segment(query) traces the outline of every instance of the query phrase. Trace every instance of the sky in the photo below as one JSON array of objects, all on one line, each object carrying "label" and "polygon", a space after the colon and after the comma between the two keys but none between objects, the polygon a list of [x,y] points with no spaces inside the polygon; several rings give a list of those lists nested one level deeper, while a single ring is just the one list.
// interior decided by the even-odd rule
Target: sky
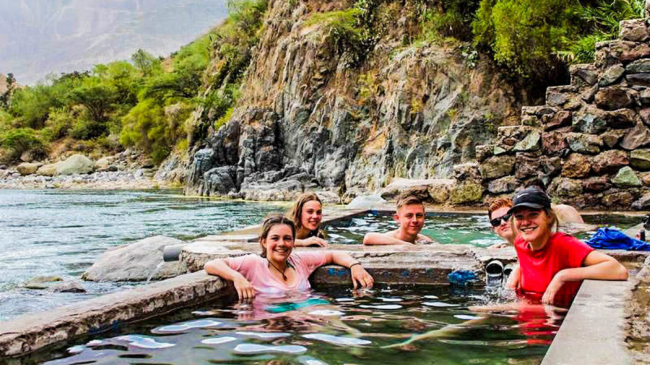
[{"label": "sky", "polygon": [[20,85],[31,85],[44,80],[48,74],[88,70],[95,64],[127,59],[136,51],[141,48],[155,55],[166,56],[193,40],[221,22],[227,16],[227,0],[0,0],[0,74],[13,73]]}]

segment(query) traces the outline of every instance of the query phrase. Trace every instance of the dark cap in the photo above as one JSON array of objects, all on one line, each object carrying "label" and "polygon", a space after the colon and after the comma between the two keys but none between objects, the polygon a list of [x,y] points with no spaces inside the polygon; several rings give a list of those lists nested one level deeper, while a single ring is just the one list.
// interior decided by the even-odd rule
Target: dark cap
[{"label": "dark cap", "polygon": [[546,193],[540,189],[536,187],[530,187],[517,192],[513,198],[513,207],[508,211],[508,215],[512,213],[517,209],[521,207],[526,207],[534,209],[538,209],[551,208],[551,203],[550,199]]}]

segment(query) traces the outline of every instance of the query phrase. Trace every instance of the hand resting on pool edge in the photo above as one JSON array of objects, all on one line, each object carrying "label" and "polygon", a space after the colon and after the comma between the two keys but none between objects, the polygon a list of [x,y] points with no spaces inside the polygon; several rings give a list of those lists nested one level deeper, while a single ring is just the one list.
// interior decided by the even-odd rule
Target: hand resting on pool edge
[{"label": "hand resting on pool edge", "polygon": [[305,291],[310,289],[309,276],[320,266],[331,264],[339,265],[350,269],[354,290],[359,287],[370,288],[374,283],[372,276],[363,268],[361,264],[345,252],[334,251],[292,252],[294,246],[295,226],[292,221],[281,215],[268,217],[264,222],[260,242],[262,249],[262,255],[253,254],[232,258],[213,260],[205,264],[204,269],[209,274],[219,276],[224,279],[232,281],[240,299],[249,299],[254,297],[256,293],[279,294],[289,291]]}]

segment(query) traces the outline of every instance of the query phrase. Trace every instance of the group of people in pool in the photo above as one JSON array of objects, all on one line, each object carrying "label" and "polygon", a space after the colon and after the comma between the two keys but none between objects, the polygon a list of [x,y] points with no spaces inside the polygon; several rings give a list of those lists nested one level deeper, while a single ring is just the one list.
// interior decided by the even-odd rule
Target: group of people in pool
[{"label": "group of people in pool", "polygon": [[[580,215],[570,206],[554,206],[541,186],[530,186],[514,194],[512,199],[498,199],[489,204],[488,215],[494,232],[515,248],[520,264],[510,275],[507,285],[528,298],[548,304],[567,306],[572,301],[583,279],[614,280],[627,280],[627,269],[613,258],[560,231],[560,222],[582,222]],[[374,280],[358,261],[345,252],[330,250],[319,250],[300,252],[293,252],[295,246],[317,246],[325,248],[329,245],[321,228],[322,214],[322,203],[316,194],[308,193],[300,197],[288,215],[274,215],[264,221],[260,237],[261,255],[249,255],[233,258],[211,260],[205,266],[206,272],[233,282],[239,298],[246,299],[254,297],[256,293],[279,294],[289,291],[307,290],[311,287],[307,278],[320,266],[334,264],[350,269],[354,289],[373,287]],[[430,238],[420,233],[425,224],[425,203],[415,194],[406,192],[398,198],[394,219],[399,224],[396,230],[384,233],[367,233],[362,242],[366,245],[391,245],[433,242]]]}]

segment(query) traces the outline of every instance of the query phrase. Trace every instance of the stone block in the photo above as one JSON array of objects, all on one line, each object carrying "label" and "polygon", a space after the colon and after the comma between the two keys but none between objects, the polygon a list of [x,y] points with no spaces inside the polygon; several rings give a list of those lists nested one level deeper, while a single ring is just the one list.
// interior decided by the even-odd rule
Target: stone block
[{"label": "stone block", "polygon": [[563,177],[558,177],[553,180],[550,185],[548,190],[554,195],[561,197],[573,197],[578,195],[583,192],[583,188],[581,182],[577,180]]},{"label": "stone block", "polygon": [[586,156],[576,153],[572,153],[565,162],[563,166],[561,175],[564,177],[575,178],[579,178],[588,177],[590,172],[591,168],[589,160]]},{"label": "stone block", "polygon": [[646,173],[648,172],[639,174],[640,180],[641,180],[643,185],[646,186],[650,186],[650,173]]},{"label": "stone block", "polygon": [[595,96],[599,89],[598,85],[593,85],[593,86],[586,89],[582,92],[580,96],[582,100],[588,103],[592,103],[595,97]]},{"label": "stone block", "polygon": [[641,119],[646,125],[650,125],[650,108],[644,108],[639,111],[639,116],[640,114]]},{"label": "stone block", "polygon": [[608,126],[612,128],[622,129],[627,128],[633,127],[636,123],[637,120],[635,111],[631,109],[619,109],[612,111],[606,112],[605,117],[607,121]]},{"label": "stone block", "polygon": [[629,192],[614,192],[607,191],[603,195],[601,202],[604,206],[610,209],[615,207],[628,209],[634,200],[634,196]]},{"label": "stone block", "polygon": [[644,42],[650,39],[650,35],[648,34],[648,30],[645,19],[634,19],[630,20],[624,20],[620,22],[619,39],[627,41],[640,42]]},{"label": "stone block", "polygon": [[605,145],[610,149],[615,147],[626,132],[625,130],[619,129],[611,129],[613,130],[609,130],[601,135],[601,137]]},{"label": "stone block", "polygon": [[563,105],[575,96],[576,88],[573,86],[567,85],[562,86],[547,87],[546,92],[546,105],[560,107]]},{"label": "stone block", "polygon": [[601,87],[605,87],[614,84],[619,81],[627,69],[621,64],[616,64],[608,68],[600,75],[598,85]]},{"label": "stone block", "polygon": [[522,180],[531,177],[538,177],[538,173],[540,172],[540,166],[543,158],[536,156],[532,156],[521,153],[516,154],[515,167],[515,178]]},{"label": "stone block", "polygon": [[592,169],[596,174],[611,173],[618,171],[622,167],[629,165],[629,157],[628,152],[623,151],[619,150],[609,150],[599,154],[592,159]]},{"label": "stone block", "polygon": [[639,199],[632,204],[632,208],[636,210],[650,210],[650,193],[646,193]]},{"label": "stone block", "polygon": [[554,157],[544,156],[541,163],[542,171],[543,175],[552,177],[557,175],[561,172],[562,168],[562,159],[559,157]]},{"label": "stone block", "polygon": [[633,170],[628,166],[624,166],[626,167],[621,168],[618,172],[611,180],[613,184],[619,187],[638,187],[642,185],[641,181],[637,176],[634,170]]},{"label": "stone block", "polygon": [[540,148],[541,135],[539,131],[533,130],[522,140],[515,145],[512,150],[516,152],[538,151]]},{"label": "stone block", "polygon": [[571,150],[575,152],[581,153],[594,154],[599,153],[602,146],[603,146],[603,142],[601,137],[595,135],[579,133],[568,133],[566,137],[567,142]]},{"label": "stone block", "polygon": [[566,133],[559,131],[552,131],[554,132],[542,133],[542,150],[545,155],[558,155],[562,153],[569,148],[568,144],[566,140]]},{"label": "stone block", "polygon": [[479,163],[484,161],[486,159],[494,155],[494,145],[479,145],[475,147],[476,158]]},{"label": "stone block", "polygon": [[625,71],[629,74],[642,73],[650,73],[650,59],[640,59],[630,63],[625,67]]},{"label": "stone block", "polygon": [[488,191],[493,194],[498,194],[509,193],[514,192],[521,183],[519,180],[512,176],[508,176],[491,181],[488,185]]},{"label": "stone block", "polygon": [[480,164],[480,168],[481,176],[485,179],[493,179],[502,177],[511,174],[512,171],[515,164],[515,156],[507,155],[500,156],[494,156],[489,158]]},{"label": "stone block", "polygon": [[614,110],[623,108],[627,108],[633,104],[633,100],[630,94],[625,88],[618,85],[605,88],[600,88],[595,97],[595,102],[598,107],[602,109],[609,110]]},{"label": "stone block", "polygon": [[607,176],[596,176],[588,178],[582,181],[584,191],[593,192],[600,192],[609,189],[611,185]]},{"label": "stone block", "polygon": [[644,88],[644,89],[640,91],[638,98],[639,102],[643,105],[650,105],[650,88]]},{"label": "stone block", "polygon": [[650,144],[650,131],[645,125],[641,123],[637,123],[635,127],[628,130],[620,143],[621,147],[627,150],[633,150]]},{"label": "stone block", "polygon": [[478,163],[466,163],[462,164],[454,165],[453,168],[455,175],[455,179],[459,181],[472,180],[481,181],[481,175]]},{"label": "stone block", "polygon": [[650,46],[645,43],[640,43],[622,40],[614,40],[610,41],[600,42],[596,43],[595,62],[595,66],[602,69],[621,62],[628,62],[643,58],[650,56]]},{"label": "stone block", "polygon": [[607,113],[595,107],[587,107],[584,109],[575,113],[572,122],[572,127],[573,131],[594,134],[599,134],[605,131],[607,127]]},{"label": "stone block", "polygon": [[634,74],[627,74],[625,78],[628,84],[634,86],[650,86],[650,74],[644,73],[638,73]]},{"label": "stone block", "polygon": [[541,105],[539,106],[523,106],[522,109],[522,115],[532,115],[536,116],[541,117],[545,115],[554,114],[558,112],[559,110],[558,108],[546,105]]},{"label": "stone block", "polygon": [[523,115],[521,119],[521,125],[526,126],[536,127],[540,127],[541,125],[541,118],[537,116],[533,115]]},{"label": "stone block", "polygon": [[630,165],[636,169],[645,171],[650,169],[650,149],[637,149],[630,152]]},{"label": "stone block", "polygon": [[464,182],[454,187],[451,191],[450,196],[450,200],[452,204],[464,204],[481,202],[484,189],[482,185],[477,183],[471,182]]},{"label": "stone block", "polygon": [[561,127],[570,126],[572,121],[572,112],[564,110],[556,113],[543,116],[541,119],[543,125],[544,131],[548,131],[556,129]]},{"label": "stone block", "polygon": [[498,128],[497,143],[498,146],[507,150],[511,149],[517,144],[525,139],[531,132],[536,131],[536,129],[528,126],[503,126]]},{"label": "stone block", "polygon": [[592,64],[578,64],[570,66],[571,84],[576,86],[583,85],[594,85],[598,80],[598,73],[595,66]]}]

